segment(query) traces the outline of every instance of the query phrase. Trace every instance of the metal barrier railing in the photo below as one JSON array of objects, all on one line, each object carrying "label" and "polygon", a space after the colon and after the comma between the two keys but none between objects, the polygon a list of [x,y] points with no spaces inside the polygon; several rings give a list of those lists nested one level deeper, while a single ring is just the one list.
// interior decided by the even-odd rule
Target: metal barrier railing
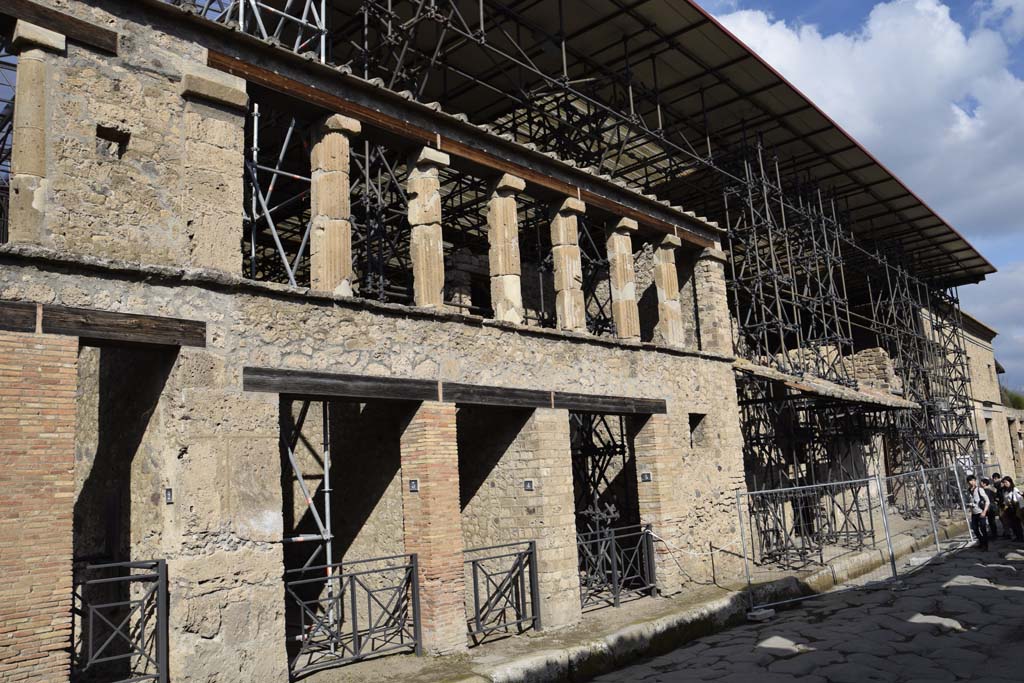
[{"label": "metal barrier railing", "polygon": [[536,542],[532,541],[505,544],[466,550],[464,563],[467,571],[467,586],[471,595],[467,609],[467,622],[468,632],[476,645],[494,633],[522,633],[529,629],[541,630],[540,602],[537,572],[537,557]]},{"label": "metal barrier railing", "polygon": [[577,534],[577,539],[581,603],[582,609],[602,605],[620,606],[622,595],[632,594],[636,595],[653,593],[656,589],[656,580],[652,531],[650,525],[636,525],[616,528],[601,529]]},{"label": "metal barrier railing", "polygon": [[421,630],[417,555],[410,554],[286,570],[286,632],[289,645],[289,669],[293,679],[306,674],[360,660],[369,656],[401,651],[421,654]]},{"label": "metal barrier railing", "polygon": [[168,620],[167,569],[165,559],[150,561],[124,562],[87,565],[76,573],[73,592],[73,644],[72,671],[75,678],[87,676],[90,681],[108,683],[123,683],[139,681],[168,682]]},{"label": "metal barrier railing", "polygon": [[[737,493],[736,503],[748,588],[786,578],[808,580],[818,572],[826,571],[833,586],[840,588],[855,588],[898,579],[943,550],[941,528],[966,521],[964,499],[957,472],[937,467],[893,475],[779,489]],[[751,590],[751,608],[763,608],[808,597],[775,600],[757,597]]]}]

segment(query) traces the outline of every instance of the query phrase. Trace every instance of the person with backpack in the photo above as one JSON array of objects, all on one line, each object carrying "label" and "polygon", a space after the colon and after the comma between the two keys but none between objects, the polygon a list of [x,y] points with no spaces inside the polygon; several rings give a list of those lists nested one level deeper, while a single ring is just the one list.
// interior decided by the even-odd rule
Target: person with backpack
[{"label": "person with backpack", "polygon": [[1013,479],[1009,475],[1002,477],[1001,484],[1005,509],[1004,522],[1012,531],[1014,541],[1024,542],[1024,523],[1022,523],[1021,516],[1024,511],[1024,495],[1016,487]]},{"label": "person with backpack", "polygon": [[986,518],[990,507],[990,502],[987,494],[979,484],[975,475],[971,474],[966,479],[969,489],[969,501],[971,516],[970,526],[977,540],[976,546],[984,551],[988,551],[988,526]]}]

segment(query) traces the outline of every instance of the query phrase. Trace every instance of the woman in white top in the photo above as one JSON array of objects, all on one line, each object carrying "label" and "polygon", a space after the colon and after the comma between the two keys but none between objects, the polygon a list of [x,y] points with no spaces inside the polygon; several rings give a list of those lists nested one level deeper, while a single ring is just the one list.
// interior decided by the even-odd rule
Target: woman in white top
[{"label": "woman in white top", "polygon": [[1011,476],[1004,476],[1001,481],[1001,485],[1004,491],[1003,496],[1003,500],[1006,507],[1006,513],[1004,519],[1009,525],[1013,535],[1013,540],[1020,542],[1024,540],[1024,525],[1021,520],[1021,514],[1024,513],[1024,495],[1015,485]]}]

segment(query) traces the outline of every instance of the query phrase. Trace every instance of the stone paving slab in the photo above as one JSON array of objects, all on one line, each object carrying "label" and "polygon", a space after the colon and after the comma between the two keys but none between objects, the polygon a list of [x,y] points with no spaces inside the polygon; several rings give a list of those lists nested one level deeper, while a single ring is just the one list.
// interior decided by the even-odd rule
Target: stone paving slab
[{"label": "stone paving slab", "polygon": [[949,555],[944,562],[926,567],[905,579],[906,590],[879,589],[825,595],[778,613],[771,621],[742,625],[723,633],[699,639],[668,654],[597,677],[599,683],[634,681],[665,683],[705,681],[756,683],[792,682],[809,683],[856,683],[880,681],[900,683],[956,681],[1024,681],[1024,556],[1019,545],[1001,541],[985,552],[969,548]]}]

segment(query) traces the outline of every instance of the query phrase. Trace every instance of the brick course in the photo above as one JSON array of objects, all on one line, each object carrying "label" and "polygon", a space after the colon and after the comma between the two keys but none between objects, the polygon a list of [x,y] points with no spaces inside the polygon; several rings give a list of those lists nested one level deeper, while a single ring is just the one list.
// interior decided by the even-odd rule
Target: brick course
[{"label": "brick course", "polygon": [[0,679],[7,681],[66,681],[69,674],[68,648],[71,626],[72,562],[72,512],[77,374],[77,338],[0,332],[0,461],[0,507],[3,517],[0,527],[0,651]]}]

